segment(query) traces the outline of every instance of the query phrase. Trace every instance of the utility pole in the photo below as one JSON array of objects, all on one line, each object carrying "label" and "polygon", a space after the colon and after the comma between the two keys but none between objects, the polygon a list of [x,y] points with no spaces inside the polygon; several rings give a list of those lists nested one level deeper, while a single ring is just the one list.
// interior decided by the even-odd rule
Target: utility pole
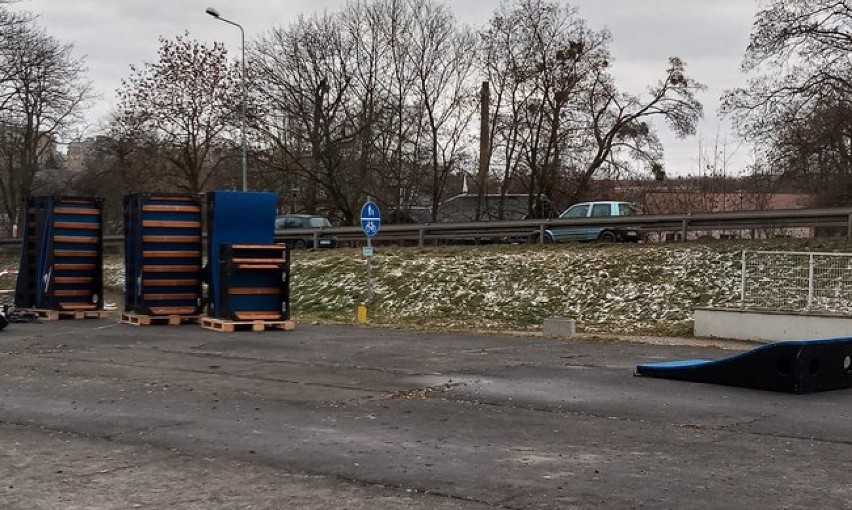
[{"label": "utility pole", "polygon": [[483,81],[480,96],[481,100],[480,123],[480,140],[479,161],[477,179],[477,196],[475,217],[475,221],[481,220],[483,209],[484,195],[490,164],[490,87],[488,81]]}]

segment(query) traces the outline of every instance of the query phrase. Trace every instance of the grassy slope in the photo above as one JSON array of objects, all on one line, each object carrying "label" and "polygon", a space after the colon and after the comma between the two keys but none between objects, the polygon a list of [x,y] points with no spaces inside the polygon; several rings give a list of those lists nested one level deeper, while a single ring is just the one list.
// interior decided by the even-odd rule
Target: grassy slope
[{"label": "grassy slope", "polygon": [[[701,244],[510,246],[447,247],[432,249],[377,248],[373,263],[374,302],[370,308],[370,320],[375,323],[409,326],[491,329],[537,329],[544,318],[556,316],[573,317],[584,331],[602,332],[690,335],[694,307],[735,302],[739,299],[740,257],[742,249],[781,249],[811,251],[849,251],[846,243],[787,240],[783,242],[736,242]],[[364,300],[366,289],[366,264],[359,250],[344,249],[318,252],[296,252],[293,257],[292,306],[297,321],[352,321],[357,304]]]}]

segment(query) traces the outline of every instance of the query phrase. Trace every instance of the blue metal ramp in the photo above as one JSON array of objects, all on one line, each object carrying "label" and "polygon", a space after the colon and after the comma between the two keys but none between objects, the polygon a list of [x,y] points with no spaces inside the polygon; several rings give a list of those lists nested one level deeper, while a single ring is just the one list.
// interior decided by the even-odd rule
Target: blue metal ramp
[{"label": "blue metal ramp", "polygon": [[277,194],[267,192],[247,192],[215,191],[207,194],[207,223],[208,241],[207,245],[208,257],[207,265],[208,297],[208,312],[211,317],[224,318],[222,313],[225,297],[221,280],[222,266],[228,262],[221,259],[222,246],[231,245],[272,245],[274,241],[274,234],[277,203]]},{"label": "blue metal ramp", "polygon": [[716,360],[697,359],[644,364],[637,365],[635,375],[742,387],[781,392],[803,393],[843,389],[852,387],[852,338],[843,338],[775,342],[729,357]]},{"label": "blue metal ramp", "polygon": [[125,311],[141,315],[158,316],[191,316],[201,314],[202,296],[202,204],[200,195],[165,193],[134,193],[124,197],[125,237]]}]

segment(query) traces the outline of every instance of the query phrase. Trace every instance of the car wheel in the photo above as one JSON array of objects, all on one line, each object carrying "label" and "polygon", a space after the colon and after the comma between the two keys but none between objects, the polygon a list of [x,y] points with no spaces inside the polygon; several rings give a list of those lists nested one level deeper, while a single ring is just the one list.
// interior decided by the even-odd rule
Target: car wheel
[{"label": "car wheel", "polygon": [[300,239],[294,242],[293,248],[296,249],[304,249],[307,247],[307,243],[304,240]]},{"label": "car wheel", "polygon": [[617,241],[617,238],[614,232],[610,231],[604,231],[599,235],[598,239],[600,242],[613,243]]},{"label": "car wheel", "polygon": [[[546,244],[550,244],[554,242],[554,241],[550,233],[545,232],[544,235],[543,243]],[[541,234],[537,233],[531,236],[531,241],[534,243],[539,243],[541,238]]]}]

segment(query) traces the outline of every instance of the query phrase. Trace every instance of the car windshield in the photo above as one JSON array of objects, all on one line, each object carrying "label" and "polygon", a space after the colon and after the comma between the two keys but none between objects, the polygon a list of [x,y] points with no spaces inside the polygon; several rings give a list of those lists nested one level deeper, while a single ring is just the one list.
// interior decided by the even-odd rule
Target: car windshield
[{"label": "car windshield", "polygon": [[329,220],[323,217],[311,217],[309,220],[309,228],[316,228],[331,227]]}]

